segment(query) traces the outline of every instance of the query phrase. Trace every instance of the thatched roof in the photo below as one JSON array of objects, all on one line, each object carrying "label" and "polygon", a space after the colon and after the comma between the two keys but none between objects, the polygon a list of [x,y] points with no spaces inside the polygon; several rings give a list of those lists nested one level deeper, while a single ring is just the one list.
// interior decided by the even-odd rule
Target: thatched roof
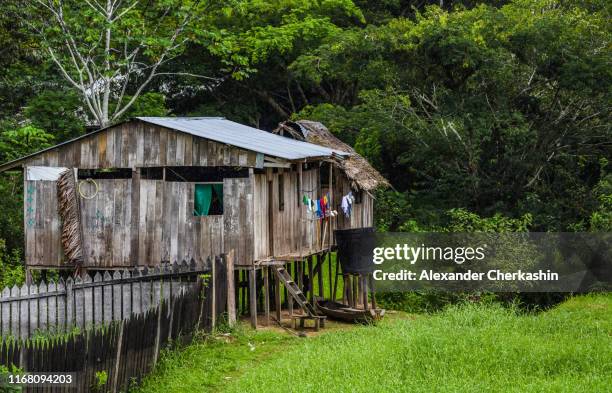
[{"label": "thatched roof", "polygon": [[301,120],[297,121],[286,121],[280,124],[273,132],[285,136],[334,149],[350,153],[349,157],[338,161],[338,166],[341,167],[351,181],[358,187],[366,191],[370,191],[382,186],[389,186],[389,182],[375,169],[373,168],[367,160],[355,152],[353,148],[336,137],[322,124],[318,122],[306,120]]}]

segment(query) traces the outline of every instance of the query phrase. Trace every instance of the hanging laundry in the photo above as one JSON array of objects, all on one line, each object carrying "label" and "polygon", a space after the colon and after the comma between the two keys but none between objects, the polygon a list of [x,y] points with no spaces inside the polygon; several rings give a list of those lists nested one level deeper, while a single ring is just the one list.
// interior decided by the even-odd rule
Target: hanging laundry
[{"label": "hanging laundry", "polygon": [[341,204],[341,208],[346,217],[349,217],[350,215],[350,205],[348,197],[346,195],[342,197]]},{"label": "hanging laundry", "polygon": [[303,204],[308,206],[309,204],[309,199],[307,195],[305,193],[303,196],[302,202],[303,200]]},{"label": "hanging laundry", "polygon": [[354,202],[354,197],[351,191],[349,193],[342,197],[341,204],[341,208],[344,213],[346,217],[350,217],[352,209],[352,206]]},{"label": "hanging laundry", "polygon": [[326,212],[327,208],[325,200],[326,199],[325,197],[321,199],[321,213],[322,213],[321,217],[324,218],[326,217]]}]

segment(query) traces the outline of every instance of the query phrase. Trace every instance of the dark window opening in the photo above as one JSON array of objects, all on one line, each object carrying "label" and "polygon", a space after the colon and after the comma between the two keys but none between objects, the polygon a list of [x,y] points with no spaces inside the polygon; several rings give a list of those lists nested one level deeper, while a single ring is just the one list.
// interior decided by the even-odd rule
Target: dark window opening
[{"label": "dark window opening", "polygon": [[358,190],[352,189],[352,192],[355,199],[354,203],[357,204],[362,204],[363,192],[362,190]]},{"label": "dark window opening", "polygon": [[278,177],[278,196],[279,210],[282,211],[284,210],[284,176],[285,175],[281,174]]},{"label": "dark window opening", "polygon": [[163,168],[161,167],[144,167],[140,169],[141,173],[141,179],[154,180],[163,180]]},{"label": "dark window opening", "polygon": [[196,184],[194,188],[194,205],[193,216],[200,216],[223,215],[223,183],[208,183],[206,184]]},{"label": "dark window opening", "polygon": [[78,169],[78,178],[81,179],[132,179],[132,168],[105,168],[103,169]]},{"label": "dark window opening", "polygon": [[322,188],[324,188],[328,187],[329,183],[329,174],[330,164],[328,163],[323,163],[320,167],[320,183]]},{"label": "dark window opening", "polygon": [[242,178],[249,177],[248,168],[243,168],[239,167],[235,168],[229,167],[188,167],[183,166],[179,167],[166,167],[166,181],[173,182],[222,182],[224,178]]}]

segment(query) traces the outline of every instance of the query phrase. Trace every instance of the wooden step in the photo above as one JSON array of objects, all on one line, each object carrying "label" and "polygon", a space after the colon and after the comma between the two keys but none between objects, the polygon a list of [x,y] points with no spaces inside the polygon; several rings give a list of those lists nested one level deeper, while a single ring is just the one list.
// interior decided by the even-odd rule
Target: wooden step
[{"label": "wooden step", "polygon": [[313,306],[309,303],[307,299],[303,293],[295,283],[284,267],[276,267],[275,270],[280,281],[282,281],[287,289],[287,292],[291,295],[304,311],[307,315],[311,317],[315,317],[318,315],[316,311]]}]

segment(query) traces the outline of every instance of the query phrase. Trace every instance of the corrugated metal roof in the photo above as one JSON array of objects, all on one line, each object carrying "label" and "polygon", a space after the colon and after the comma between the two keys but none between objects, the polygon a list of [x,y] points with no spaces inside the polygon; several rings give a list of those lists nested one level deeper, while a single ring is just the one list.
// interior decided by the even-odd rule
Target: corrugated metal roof
[{"label": "corrugated metal roof", "polygon": [[261,153],[272,156],[291,160],[335,155],[348,156],[350,153],[332,149],[314,144],[300,141],[277,135],[225,119],[217,117],[137,117],[139,120],[187,133],[204,138]]}]

